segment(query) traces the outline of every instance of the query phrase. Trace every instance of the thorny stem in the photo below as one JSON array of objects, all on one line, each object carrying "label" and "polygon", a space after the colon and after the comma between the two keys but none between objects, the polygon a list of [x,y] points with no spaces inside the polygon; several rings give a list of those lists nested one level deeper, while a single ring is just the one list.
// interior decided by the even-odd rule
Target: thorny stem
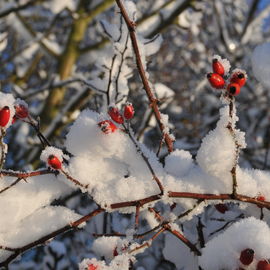
[{"label": "thorny stem", "polygon": [[74,183],[74,184],[86,189],[88,188],[88,185],[84,185],[77,180],[71,176],[65,171],[62,169],[59,170],[65,175],[67,179]]},{"label": "thorny stem", "polygon": [[205,246],[205,240],[203,230],[204,226],[205,227],[201,221],[201,219],[202,218],[198,217],[198,221],[197,228],[198,236],[201,249],[202,248],[206,247]]},{"label": "thorny stem", "polygon": [[[17,178],[15,181],[8,186],[4,188],[1,190],[0,189],[0,194],[3,193],[9,189],[13,186],[14,186],[19,182],[24,179],[22,178]],[[26,181],[25,178],[24,180]]]},{"label": "thorny stem", "polygon": [[21,178],[25,179],[29,177],[40,176],[38,175],[53,174],[57,173],[49,169],[42,169],[44,170],[40,170],[28,172],[13,171],[5,170],[1,170],[0,172],[0,176],[7,176]]},{"label": "thorny stem", "polygon": [[175,236],[180,240],[187,246],[189,247],[191,251],[192,251],[198,256],[202,255],[201,254],[201,253],[194,244],[193,244],[182,234],[179,231],[172,229],[171,225],[167,222],[164,222],[164,219],[154,208],[149,208],[149,211],[154,214],[155,217],[157,221],[162,222],[163,222],[163,223],[162,227],[167,231],[168,231]]},{"label": "thorny stem", "polygon": [[161,229],[160,227],[160,230],[153,235],[150,239],[150,242],[149,240],[145,242],[141,245],[136,247],[128,252],[130,254],[139,250],[146,247],[150,247],[153,241],[162,233],[166,230],[163,226]]},{"label": "thorny stem", "polygon": [[237,182],[236,169],[240,152],[240,146],[236,138],[235,130],[232,124],[233,119],[232,119],[234,111],[234,101],[235,103],[234,97],[230,96],[229,97],[229,113],[230,121],[227,126],[227,128],[229,131],[233,139],[235,145],[234,162],[233,166],[230,172],[231,172],[232,180],[232,195],[234,198],[237,194]]},{"label": "thorny stem", "polygon": [[140,205],[139,203],[136,207],[135,220],[135,230],[137,230],[139,225],[139,219],[140,209]]},{"label": "thorny stem", "polygon": [[145,72],[145,69],[143,65],[141,57],[137,39],[135,31],[135,22],[131,21],[125,8],[121,0],[115,0],[127,25],[129,32],[133,49],[135,55],[137,68],[141,78],[142,82],[150,103],[150,108],[151,106],[154,113],[160,129],[163,135],[169,152],[173,152],[173,141],[169,134],[166,130],[164,125],[162,122],[161,118],[161,114],[158,107],[158,101],[156,97],[155,97],[151,88]]},{"label": "thorny stem", "polygon": [[40,141],[44,149],[47,146],[51,146],[51,145],[47,138],[42,134],[40,130],[39,123],[34,120],[31,116],[28,116],[28,120],[30,121],[24,121],[30,124],[34,129],[35,130]]},{"label": "thorny stem", "polygon": [[77,220],[69,224],[42,237],[37,240],[25,245],[21,247],[15,248],[0,246],[0,249],[14,252],[13,254],[9,256],[6,260],[0,263],[0,267],[4,267],[6,266],[13,260],[22,253],[36,246],[43,244],[47,241],[50,240],[60,234],[68,231],[74,229],[78,228],[78,226],[85,222],[90,220],[92,218],[105,211],[105,210],[101,208],[97,208],[96,210],[92,211],[88,214]]},{"label": "thorny stem", "polygon": [[164,193],[164,188],[160,180],[156,175],[153,168],[152,167],[150,163],[148,158],[145,155],[141,149],[139,145],[131,132],[129,128],[127,128],[125,124],[122,124],[123,128],[130,138],[132,142],[135,146],[137,151],[142,157],[151,173],[153,177],[153,179],[157,184],[160,190],[160,195],[163,195]]},{"label": "thorny stem", "polygon": [[0,249],[14,252],[13,254],[9,256],[6,260],[0,263],[0,267],[4,267],[6,266],[13,260],[22,253],[36,246],[43,244],[47,241],[50,240],[60,234],[68,231],[74,229],[78,228],[78,226],[85,222],[90,220],[92,218],[105,211],[105,210],[101,208],[97,208],[97,209],[93,211],[79,219],[69,224],[44,236],[33,242],[21,247],[15,248],[0,246]]},{"label": "thorny stem", "polygon": [[5,161],[5,148],[6,150],[5,143],[3,141],[4,135],[5,137],[5,132],[4,128],[1,128],[0,131],[1,131],[0,138],[1,155],[0,160],[0,168],[1,170],[3,166]]}]

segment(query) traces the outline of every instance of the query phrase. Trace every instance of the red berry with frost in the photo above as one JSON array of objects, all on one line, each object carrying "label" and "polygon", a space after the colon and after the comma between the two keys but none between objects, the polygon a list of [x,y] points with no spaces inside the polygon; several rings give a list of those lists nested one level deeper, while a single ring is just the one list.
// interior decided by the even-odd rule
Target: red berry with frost
[{"label": "red berry with frost", "polygon": [[97,270],[97,266],[93,265],[94,264],[90,264],[89,266],[88,264],[88,270]]},{"label": "red berry with frost", "polygon": [[50,155],[48,158],[48,165],[52,168],[56,170],[57,170],[61,169],[62,165],[61,161],[54,155]]},{"label": "red berry with frost", "polygon": [[109,120],[105,120],[98,123],[98,124],[103,132],[106,134],[112,133],[116,131],[117,129],[117,128],[113,122]]},{"label": "red berry with frost", "polygon": [[241,251],[240,257],[239,260],[240,260],[242,264],[247,265],[251,264],[254,258],[254,250],[249,248],[246,249]]},{"label": "red berry with frost", "polygon": [[227,86],[227,90],[231,96],[237,96],[240,92],[240,88],[239,84],[235,83],[231,83]]},{"label": "red berry with frost", "polygon": [[6,106],[0,110],[0,127],[5,127],[8,123],[10,119],[10,110],[8,106]]},{"label": "red berry with frost", "polygon": [[15,105],[15,113],[17,118],[21,118],[22,119],[28,117],[29,114],[28,109],[27,107],[22,104],[17,104],[19,105]]},{"label": "red berry with frost", "polygon": [[255,198],[260,201],[265,201],[265,197],[266,196],[260,195]]},{"label": "red berry with frost", "polygon": [[89,263],[88,268],[87,270],[97,270],[98,268],[98,267],[92,264],[90,264]]},{"label": "red berry with frost", "polygon": [[12,124],[14,124],[18,119],[15,114],[12,119]]},{"label": "red berry with frost", "polygon": [[132,119],[134,115],[135,112],[134,109],[133,105],[131,103],[127,103],[124,108],[124,118],[128,120]]},{"label": "red berry with frost", "polygon": [[268,261],[266,260],[262,260],[258,262],[256,270],[270,270],[270,265]]},{"label": "red berry with frost", "polygon": [[219,60],[215,58],[215,59],[212,60],[212,64],[213,72],[221,76],[224,76],[225,71],[224,67],[220,61],[217,61]]},{"label": "red berry with frost", "polygon": [[115,247],[113,251],[113,256],[115,257],[119,255],[117,249],[117,247]]},{"label": "red berry with frost", "polygon": [[108,111],[108,113],[113,121],[114,121],[119,124],[123,124],[124,120],[123,116],[121,114],[118,109],[119,108],[114,107],[110,107]]},{"label": "red berry with frost", "polygon": [[227,206],[228,205],[222,204],[216,204],[215,206],[216,210],[223,214],[227,211],[229,210]]},{"label": "red berry with frost", "polygon": [[215,73],[208,73],[207,76],[207,78],[209,82],[213,88],[220,89],[224,88],[225,85],[225,81],[219,74]]},{"label": "red berry with frost", "polygon": [[241,87],[245,85],[246,81],[246,75],[242,72],[238,72],[240,71],[233,73],[230,80],[231,83],[236,83]]}]

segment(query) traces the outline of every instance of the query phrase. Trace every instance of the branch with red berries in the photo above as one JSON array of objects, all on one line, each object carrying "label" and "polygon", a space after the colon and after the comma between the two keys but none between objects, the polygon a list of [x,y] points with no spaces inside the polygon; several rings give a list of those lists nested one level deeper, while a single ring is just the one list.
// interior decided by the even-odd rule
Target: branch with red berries
[{"label": "branch with red berries", "polygon": [[170,135],[166,130],[166,129],[161,119],[161,114],[159,110],[158,104],[158,100],[154,95],[146,75],[145,69],[144,67],[141,59],[139,47],[136,34],[136,23],[130,19],[126,10],[121,0],[116,0],[116,2],[125,21],[128,28],[136,60],[137,67],[145,90],[150,103],[151,104],[149,104],[153,111],[158,124],[161,131],[168,149],[169,153],[173,151],[173,140]]}]

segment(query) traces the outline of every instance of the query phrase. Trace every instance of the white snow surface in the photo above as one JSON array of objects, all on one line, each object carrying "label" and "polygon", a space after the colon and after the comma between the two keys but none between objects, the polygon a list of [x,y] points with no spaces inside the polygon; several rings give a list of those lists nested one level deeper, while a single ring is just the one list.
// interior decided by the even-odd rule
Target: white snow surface
[{"label": "white snow surface", "polygon": [[[95,201],[103,207],[107,207],[113,203],[141,199],[159,193],[158,185],[152,179],[152,175],[141,155],[137,151],[129,136],[119,129],[113,133],[109,134],[103,133],[98,125],[99,122],[108,118],[108,116],[102,115],[89,110],[85,110],[80,115],[71,128],[67,136],[66,145],[67,149],[75,156],[70,159],[69,168],[69,173],[83,184],[88,185],[88,191],[93,197]],[[154,153],[150,151],[145,147],[141,145],[142,150],[161,181],[163,176],[163,170]]]},{"label": "white snow surface", "polygon": [[166,234],[165,239],[165,244],[163,250],[163,254],[166,260],[168,260],[174,263],[177,269],[197,270],[198,266],[197,257],[190,251],[188,247],[173,235],[171,234]]},{"label": "white snow surface", "polygon": [[238,269],[238,267],[242,266],[239,258],[242,250],[249,248],[253,249],[255,252],[255,258],[253,263],[249,267],[250,270],[254,269],[258,260],[269,258],[270,240],[270,230],[267,224],[263,221],[251,217],[235,223],[225,231],[206,243],[206,247],[202,251],[202,255],[199,259],[199,264],[203,269],[212,270],[222,269],[227,270]]},{"label": "white snow surface", "polygon": [[270,88],[270,75],[269,77],[270,71],[270,58],[268,57],[270,54],[270,42],[268,42],[257,46],[254,50],[251,59],[252,66],[253,72],[258,81],[262,83],[266,88]]},{"label": "white snow surface", "polygon": [[[22,180],[13,187],[1,194],[0,198],[0,202],[2,206],[0,209],[0,245],[14,248],[23,246],[31,242],[36,240],[45,235],[64,226],[77,219],[81,216],[66,208],[60,207],[47,206],[54,200],[68,193],[72,190],[67,185],[59,181],[58,182],[52,174],[32,177],[27,179],[27,183]],[[0,186],[1,190],[11,184],[16,179],[9,177],[3,177],[0,182]],[[12,253],[1,250],[0,257],[0,261],[2,261]],[[31,226],[31,230],[29,230],[29,226]]]}]

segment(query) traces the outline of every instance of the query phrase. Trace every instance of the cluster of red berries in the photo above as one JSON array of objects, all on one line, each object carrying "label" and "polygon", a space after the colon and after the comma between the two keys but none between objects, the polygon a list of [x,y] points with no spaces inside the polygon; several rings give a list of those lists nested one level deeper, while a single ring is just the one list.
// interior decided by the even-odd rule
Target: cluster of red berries
[{"label": "cluster of red berries", "polygon": [[[250,265],[253,262],[255,253],[253,249],[248,248],[244,250],[242,250],[242,251],[239,259],[242,264],[246,266]],[[257,262],[256,270],[270,270],[270,264],[268,260],[261,260]],[[244,270],[244,269],[240,267],[238,270]]]},{"label": "cluster of red berries", "polygon": [[[131,103],[127,103],[125,106],[122,114],[117,107],[112,107],[114,106],[109,107],[108,113],[111,118],[114,122],[118,124],[122,124],[126,121],[128,121],[133,118],[135,112],[134,109],[133,105]],[[112,133],[117,130],[117,126],[110,120],[105,120],[98,123],[101,129],[105,134]]]},{"label": "cluster of red berries", "polygon": [[[12,124],[18,119],[23,119],[29,116],[28,108],[22,104],[17,104],[14,106],[15,110],[15,114],[12,120]],[[0,110],[0,127],[4,127],[9,123],[10,117],[10,110],[9,106],[5,106],[1,109]]]},{"label": "cluster of red berries", "polygon": [[240,92],[241,87],[245,85],[246,81],[246,73],[240,70],[236,70],[234,71],[229,79],[229,83],[226,87],[225,69],[224,66],[221,61],[220,61],[216,58],[215,57],[212,61],[212,65],[213,73],[209,73],[207,74],[207,78],[212,87],[216,89],[225,89],[228,91],[229,95],[234,96],[238,95]]}]

